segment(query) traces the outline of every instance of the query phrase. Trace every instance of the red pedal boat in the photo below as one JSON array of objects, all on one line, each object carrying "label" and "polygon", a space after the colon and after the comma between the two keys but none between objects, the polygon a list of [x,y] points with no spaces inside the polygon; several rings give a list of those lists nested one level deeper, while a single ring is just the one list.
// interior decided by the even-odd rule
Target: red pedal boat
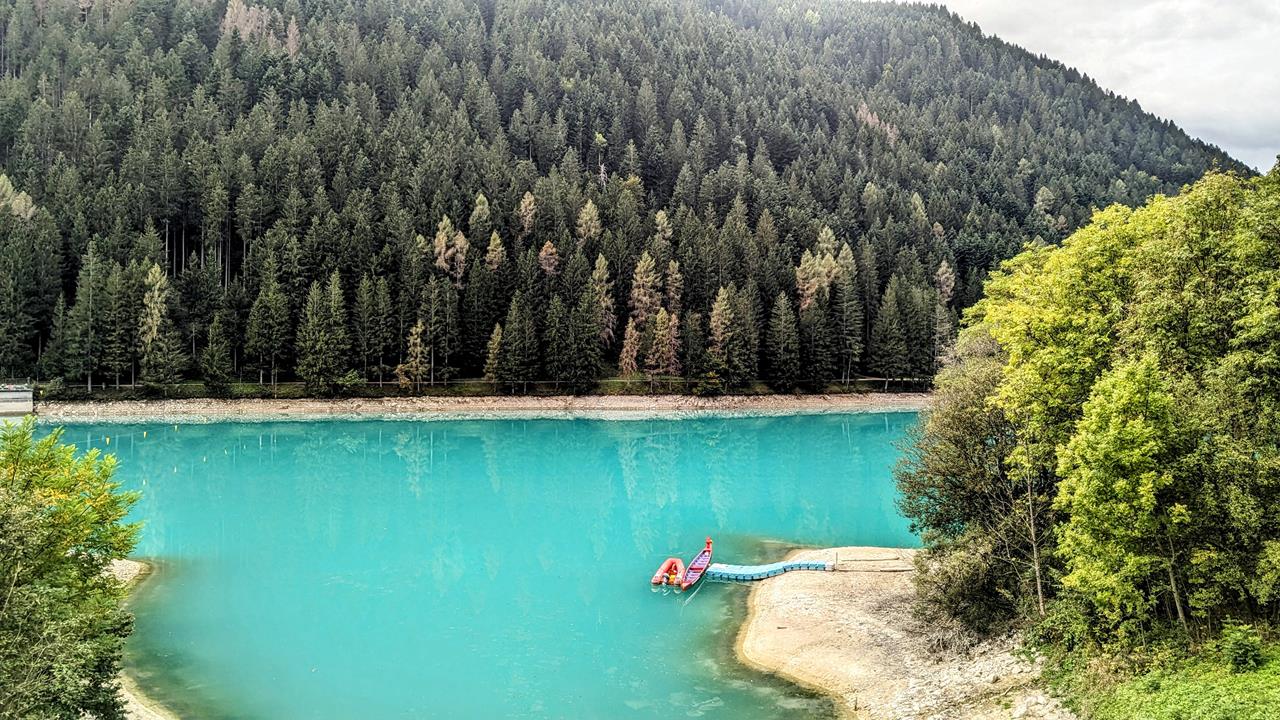
[{"label": "red pedal boat", "polygon": [[690,563],[686,569],[679,586],[681,590],[685,590],[699,582],[711,563],[712,557],[712,538],[706,537],[705,546]]}]

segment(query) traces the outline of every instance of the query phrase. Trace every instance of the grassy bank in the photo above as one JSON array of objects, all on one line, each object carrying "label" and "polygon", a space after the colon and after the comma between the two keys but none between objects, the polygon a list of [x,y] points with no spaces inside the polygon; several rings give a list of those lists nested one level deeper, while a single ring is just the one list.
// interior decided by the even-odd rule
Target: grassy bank
[{"label": "grassy bank", "polygon": [[1098,720],[1275,720],[1280,717],[1280,642],[1273,641],[1262,645],[1262,663],[1257,669],[1235,672],[1219,647],[1209,647],[1196,656],[1170,659],[1147,659],[1147,665],[1137,672],[1126,663],[1070,656],[1046,670],[1046,676],[1055,692],[1082,717]]}]

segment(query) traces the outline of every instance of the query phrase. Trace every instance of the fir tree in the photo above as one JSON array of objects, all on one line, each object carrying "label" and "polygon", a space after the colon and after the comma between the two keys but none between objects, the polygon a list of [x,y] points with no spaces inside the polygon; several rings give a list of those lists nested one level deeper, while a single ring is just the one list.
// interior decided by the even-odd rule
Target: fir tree
[{"label": "fir tree", "polygon": [[166,275],[158,264],[152,264],[144,281],[146,289],[139,325],[138,336],[141,354],[142,379],[150,385],[169,385],[175,383],[184,363],[181,351],[181,345],[171,321],[168,308],[169,286]]},{"label": "fir tree", "polygon": [[138,325],[137,321],[138,313],[131,296],[131,284],[126,277],[126,271],[117,263],[113,263],[104,288],[103,318],[102,327],[104,339],[102,364],[104,369],[112,376],[115,385],[119,388],[121,376],[133,367]]},{"label": "fir tree", "polygon": [[596,308],[596,323],[599,329],[598,337],[601,348],[610,348],[615,338],[615,326],[617,322],[615,314],[615,304],[613,296],[613,284],[609,276],[609,265],[603,254],[597,256],[594,269],[590,279],[589,291]]},{"label": "fir tree", "polygon": [[772,388],[780,392],[792,392],[797,387],[801,372],[799,347],[800,343],[795,316],[790,302],[785,293],[779,293],[774,303],[767,332],[766,379]]},{"label": "fir tree", "polygon": [[655,317],[653,338],[646,355],[645,366],[651,389],[659,378],[671,378],[679,375],[679,319],[669,314],[665,308],[660,308]]},{"label": "fir tree", "polygon": [[428,359],[426,346],[424,342],[424,324],[422,320],[417,320],[409,331],[406,343],[406,349],[403,362],[396,366],[395,373],[399,384],[402,389],[418,392],[428,372]]},{"label": "fir tree", "polygon": [[648,252],[643,252],[634,270],[629,303],[630,316],[636,323],[639,331],[646,331],[650,322],[661,305],[661,297],[660,293],[661,279],[656,270],[655,264]]},{"label": "fir tree", "polygon": [[364,377],[370,378],[370,368],[378,364],[379,345],[381,329],[378,325],[375,291],[375,283],[368,274],[364,274],[358,284],[353,309],[354,347]]},{"label": "fir tree", "polygon": [[495,324],[487,344],[483,378],[487,382],[496,385],[498,381],[501,355],[503,328],[501,324]]},{"label": "fir tree", "polygon": [[824,302],[813,302],[810,306],[800,312],[799,323],[801,374],[804,383],[809,390],[820,392],[827,386],[835,372],[834,356],[831,333]]},{"label": "fir tree", "polygon": [[272,386],[276,384],[279,365],[287,356],[287,342],[289,335],[289,303],[279,285],[274,257],[268,254],[261,270],[258,294],[251,309],[246,334],[246,352],[257,360],[260,384],[264,373],[268,373]]},{"label": "fir tree", "polygon": [[329,278],[326,299],[325,331],[328,338],[330,356],[332,357],[335,378],[346,373],[350,366],[349,360],[350,348],[349,334],[347,324],[346,300],[342,287],[340,274],[334,269]]},{"label": "fir tree", "polygon": [[337,354],[330,335],[331,328],[329,307],[326,296],[319,282],[313,282],[308,292],[301,316],[296,343],[298,359],[296,373],[310,392],[324,394],[331,393],[339,375]]},{"label": "fir tree", "polygon": [[630,379],[638,373],[638,362],[640,354],[641,334],[634,318],[628,320],[624,333],[623,342],[619,358],[619,373],[625,379]]},{"label": "fir tree", "polygon": [[227,394],[231,377],[232,367],[230,345],[221,314],[215,316],[208,328],[206,344],[200,358],[200,367],[206,388],[216,397]]},{"label": "fir tree", "polygon": [[59,294],[55,303],[49,339],[41,354],[38,369],[39,376],[50,379],[62,377],[65,370],[67,338],[67,315],[65,295]]},{"label": "fir tree", "polygon": [[544,337],[547,347],[545,364],[547,373],[557,386],[572,377],[573,371],[575,347],[571,320],[560,295],[555,295],[552,300],[547,313]]},{"label": "fir tree", "polygon": [[878,311],[873,330],[870,355],[871,370],[884,378],[884,387],[887,391],[890,380],[903,377],[909,368],[907,355],[906,334],[898,305],[899,290],[896,275],[886,290]]},{"label": "fir tree", "polygon": [[527,392],[528,383],[537,380],[539,362],[537,333],[531,310],[523,294],[518,293],[513,299],[504,325],[498,371],[498,379],[513,390],[517,388],[522,392]]}]

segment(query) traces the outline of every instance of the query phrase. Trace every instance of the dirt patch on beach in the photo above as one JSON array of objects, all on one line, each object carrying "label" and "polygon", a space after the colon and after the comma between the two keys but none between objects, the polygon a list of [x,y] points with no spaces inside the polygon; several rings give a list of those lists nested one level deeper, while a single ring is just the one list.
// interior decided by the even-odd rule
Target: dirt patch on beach
[{"label": "dirt patch on beach", "polygon": [[86,402],[37,402],[36,412],[42,419],[56,421],[100,421],[160,418],[199,421],[379,416],[429,419],[503,417],[600,417],[622,419],[657,417],[682,417],[700,414],[767,415],[771,414],[918,411],[927,406],[929,395],[924,393],[870,393],[841,395],[785,395],[702,397],[674,395],[520,397],[516,396],[382,398],[366,399],[199,399]]},{"label": "dirt patch on beach", "polygon": [[746,664],[830,694],[846,717],[904,719],[1015,718],[1072,719],[1072,715],[1038,687],[1040,666],[1017,655],[1015,638],[992,639],[962,652],[937,651],[930,632],[913,615],[913,550],[859,547],[796,551],[790,558],[836,562],[837,572],[793,572],[758,583],[751,593],[749,613],[738,638],[737,653]]}]

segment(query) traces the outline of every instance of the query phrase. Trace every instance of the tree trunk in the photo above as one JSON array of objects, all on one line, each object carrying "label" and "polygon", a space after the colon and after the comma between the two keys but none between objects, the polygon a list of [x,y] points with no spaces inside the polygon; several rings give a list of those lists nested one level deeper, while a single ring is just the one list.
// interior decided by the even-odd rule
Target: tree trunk
[{"label": "tree trunk", "polygon": [[1172,593],[1179,622],[1183,630],[1184,634],[1188,632],[1188,626],[1180,598],[1180,594],[1174,570],[1175,558],[1175,554],[1172,539],[1166,536],[1170,551],[1169,562],[1167,567],[1171,593]]},{"label": "tree trunk", "polygon": [[1032,551],[1033,565],[1039,614],[1042,618],[1046,615],[1042,573],[1038,544],[1038,533],[1036,525],[1036,516],[1034,506],[1034,497],[1030,473],[1026,475],[1028,507],[1028,520]]}]

